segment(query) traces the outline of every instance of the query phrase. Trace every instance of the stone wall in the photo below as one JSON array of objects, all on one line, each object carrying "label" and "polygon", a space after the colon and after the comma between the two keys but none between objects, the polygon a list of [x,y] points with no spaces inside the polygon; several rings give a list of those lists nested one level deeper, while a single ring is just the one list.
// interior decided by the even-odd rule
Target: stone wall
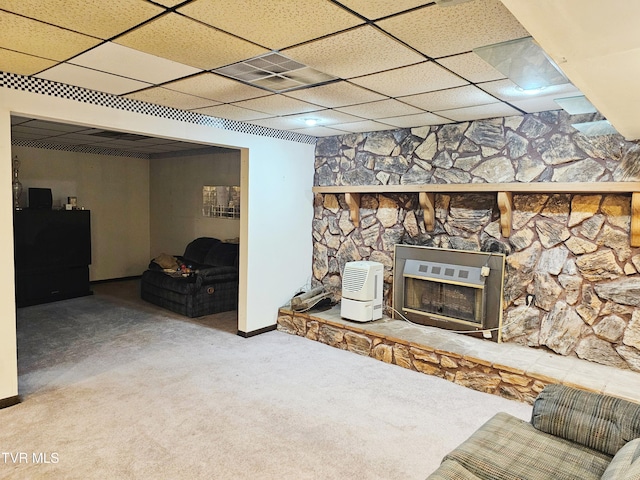
[{"label": "stone wall", "polygon": [[[426,233],[417,194],[362,195],[359,227],[353,226],[343,195],[316,194],[313,227],[314,255],[313,269],[314,285],[324,284],[339,299],[343,264],[355,260],[373,260],[385,264],[385,297],[389,306],[394,245],[399,243],[468,250],[500,251],[507,254],[503,340],[549,350],[561,355],[571,355],[602,364],[640,372],[640,249],[629,247],[631,195],[596,193],[587,195],[551,194],[514,194],[513,230],[509,239],[501,237],[495,194],[466,194],[436,195],[436,229]],[[577,119],[560,111],[446,125],[320,138],[316,148],[316,185],[361,185],[455,183],[638,181],[640,164],[637,145],[617,135],[585,137],[569,125]],[[528,294],[536,295],[532,306],[525,305]]]},{"label": "stone wall", "polygon": [[378,360],[422,373],[439,377],[472,389],[532,404],[545,385],[553,383],[564,383],[560,380],[543,374],[530,373],[524,370],[473,356],[463,355],[449,351],[443,351],[427,346],[362,330],[355,325],[346,326],[315,316],[311,313],[298,313],[290,310],[282,309],[278,312],[277,327],[279,331],[304,337],[337,348],[373,358]]}]

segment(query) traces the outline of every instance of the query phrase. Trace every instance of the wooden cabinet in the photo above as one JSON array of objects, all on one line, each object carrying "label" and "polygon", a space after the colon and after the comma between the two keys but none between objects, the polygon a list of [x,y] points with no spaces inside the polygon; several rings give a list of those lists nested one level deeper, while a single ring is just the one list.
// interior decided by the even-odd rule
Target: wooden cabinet
[{"label": "wooden cabinet", "polygon": [[91,262],[91,241],[90,212],[86,210],[73,210],[27,209],[14,212],[14,247],[15,269],[16,301],[19,307],[83,296],[92,294],[89,281],[89,266]]}]

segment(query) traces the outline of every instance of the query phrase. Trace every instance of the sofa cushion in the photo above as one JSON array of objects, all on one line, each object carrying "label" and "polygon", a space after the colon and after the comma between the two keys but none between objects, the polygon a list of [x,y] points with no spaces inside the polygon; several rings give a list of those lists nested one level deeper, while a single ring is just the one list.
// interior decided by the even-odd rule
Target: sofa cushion
[{"label": "sofa cushion", "polygon": [[213,247],[221,243],[219,239],[207,237],[201,237],[194,240],[188,244],[182,257],[186,261],[198,264],[206,264],[205,259],[206,256]]},{"label": "sofa cushion", "polygon": [[197,278],[195,276],[185,277],[173,277],[168,275],[161,271],[146,270],[142,276],[142,283],[155,286],[155,287],[180,294],[185,295],[194,293],[198,287],[196,283]]},{"label": "sofa cushion", "polygon": [[611,456],[572,442],[539,431],[529,423],[502,412],[495,415],[445,458],[457,462],[467,470],[483,480],[537,480],[542,479],[565,480],[599,480],[611,461]]},{"label": "sofa cushion", "polygon": [[629,442],[617,452],[601,478],[603,480],[636,480],[640,479],[640,438]]},{"label": "sofa cushion", "polygon": [[208,252],[201,263],[212,266],[237,266],[239,246],[238,244],[232,243],[219,242],[212,247]]},{"label": "sofa cushion", "polygon": [[196,272],[197,276],[202,279],[202,283],[205,284],[213,282],[217,282],[238,281],[239,277],[239,272],[237,268],[225,266],[208,266],[198,269]]},{"label": "sofa cushion", "polygon": [[531,424],[543,432],[582,444],[613,456],[629,441],[640,436],[640,405],[617,398],[576,389],[560,385],[547,385],[534,402]]}]

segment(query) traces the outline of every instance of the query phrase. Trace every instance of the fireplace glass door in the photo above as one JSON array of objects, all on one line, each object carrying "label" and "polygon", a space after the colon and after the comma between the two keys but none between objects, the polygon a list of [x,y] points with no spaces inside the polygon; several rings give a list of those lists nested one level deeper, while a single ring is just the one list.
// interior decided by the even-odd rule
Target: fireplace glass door
[{"label": "fireplace glass door", "polygon": [[484,319],[484,289],[457,284],[453,284],[410,277],[405,277],[404,294],[404,309],[415,313],[482,326]]}]

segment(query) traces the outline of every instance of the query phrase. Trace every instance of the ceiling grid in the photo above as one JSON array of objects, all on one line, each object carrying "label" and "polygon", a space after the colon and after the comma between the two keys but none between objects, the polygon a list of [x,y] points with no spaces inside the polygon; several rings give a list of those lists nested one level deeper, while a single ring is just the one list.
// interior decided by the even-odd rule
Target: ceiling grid
[{"label": "ceiling grid", "polygon": [[295,0],[181,0],[20,0],[0,0],[0,68],[3,85],[130,110],[298,141],[312,142],[315,137],[458,122],[560,109],[554,99],[581,96],[582,92],[568,81],[539,92],[525,91],[473,51],[490,45],[528,38],[532,35],[499,0],[466,0],[443,6],[433,0]]}]

